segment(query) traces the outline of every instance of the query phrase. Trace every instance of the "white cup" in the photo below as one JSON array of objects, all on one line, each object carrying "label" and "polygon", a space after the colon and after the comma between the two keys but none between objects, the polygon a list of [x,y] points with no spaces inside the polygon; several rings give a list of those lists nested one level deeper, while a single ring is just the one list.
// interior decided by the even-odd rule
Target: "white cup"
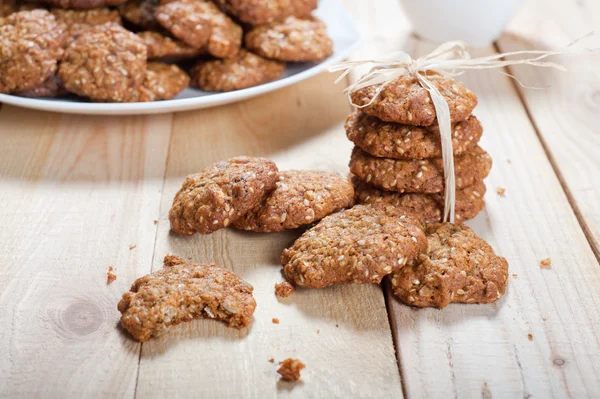
[{"label": "white cup", "polygon": [[484,47],[495,41],[501,34],[504,28],[514,15],[521,4],[523,0],[401,0],[402,5],[415,33],[427,40],[435,42],[444,42],[454,40],[461,40],[473,47]]}]

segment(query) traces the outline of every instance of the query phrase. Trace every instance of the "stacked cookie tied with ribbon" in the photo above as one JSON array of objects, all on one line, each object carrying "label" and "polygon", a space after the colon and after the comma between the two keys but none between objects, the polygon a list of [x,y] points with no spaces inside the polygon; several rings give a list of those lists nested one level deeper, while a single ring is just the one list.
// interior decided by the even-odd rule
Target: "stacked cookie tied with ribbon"
[{"label": "stacked cookie tied with ribbon", "polygon": [[[347,136],[355,145],[349,164],[355,189],[356,202],[362,204],[389,204],[403,209],[406,214],[417,218],[426,224],[443,221],[445,180],[442,144],[435,108],[428,90],[423,87],[416,76],[407,74],[385,84],[365,87],[351,93],[351,102],[359,108],[346,119],[345,128]],[[477,97],[459,82],[449,77],[433,72],[426,72],[427,78],[447,102],[451,121],[455,182],[455,218],[458,223],[475,217],[484,207],[484,195],[486,190],[483,180],[489,173],[492,163],[491,157],[477,144],[483,132],[481,122],[471,113],[477,104]]]}]

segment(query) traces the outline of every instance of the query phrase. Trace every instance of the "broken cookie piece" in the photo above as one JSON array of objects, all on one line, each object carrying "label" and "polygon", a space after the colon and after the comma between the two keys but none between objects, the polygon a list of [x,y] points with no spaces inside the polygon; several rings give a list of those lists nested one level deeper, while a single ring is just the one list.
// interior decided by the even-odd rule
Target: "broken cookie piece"
[{"label": "broken cookie piece", "polygon": [[286,298],[290,296],[295,290],[295,288],[293,285],[286,281],[278,283],[275,284],[275,292],[276,296],[282,298]]},{"label": "broken cookie piece", "polygon": [[425,235],[418,222],[404,215],[395,207],[376,207],[368,205],[357,205],[352,208],[327,216],[314,227],[307,231],[282,253],[281,260],[286,278],[297,285],[315,288],[323,288],[334,284],[357,283],[379,283],[383,277],[401,268],[409,261],[413,259],[426,248],[427,242]]},{"label": "broken cookie piece", "polygon": [[281,376],[282,379],[291,382],[299,380],[301,376],[300,374],[301,370],[305,368],[305,366],[300,360],[296,359],[289,358],[279,363],[280,366],[277,371]]},{"label": "broken cookie piece", "polygon": [[224,321],[231,327],[240,329],[250,324],[256,304],[252,294],[253,288],[236,274],[223,267],[212,264],[204,264],[190,263],[181,258],[175,261],[172,255],[164,261],[175,265],[150,274],[136,280],[129,291],[124,294],[118,305],[118,310],[122,313],[121,324],[135,339],[142,342],[165,333],[170,326],[200,318],[210,318]]},{"label": "broken cookie piece", "polygon": [[226,227],[244,214],[258,205],[269,191],[273,189],[279,178],[279,173],[275,164],[271,161],[263,158],[247,157],[242,156],[216,163],[199,173],[188,176],[174,199],[169,215],[172,230],[178,233],[190,235],[196,233],[209,234],[221,228]]},{"label": "broken cookie piece", "polygon": [[421,307],[444,307],[451,303],[486,303],[493,302],[501,298],[506,289],[508,273],[508,264],[505,258],[496,255],[492,247],[465,225],[459,224],[444,223],[428,225],[426,229],[428,244],[427,250],[405,267],[391,275],[393,292],[400,300],[409,305]]}]

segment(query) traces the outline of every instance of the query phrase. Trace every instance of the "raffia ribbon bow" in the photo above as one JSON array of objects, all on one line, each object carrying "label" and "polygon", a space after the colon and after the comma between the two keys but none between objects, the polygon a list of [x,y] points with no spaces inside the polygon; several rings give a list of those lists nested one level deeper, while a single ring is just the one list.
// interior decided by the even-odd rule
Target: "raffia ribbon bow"
[{"label": "raffia ribbon bow", "polygon": [[[450,112],[447,102],[438,90],[428,79],[426,75],[426,71],[435,71],[449,75],[455,76],[471,69],[493,69],[497,72],[515,79],[521,86],[529,88],[521,83],[516,77],[497,69],[513,65],[529,65],[539,67],[546,67],[566,71],[565,66],[543,60],[554,55],[565,55],[587,51],[596,51],[600,49],[567,49],[580,40],[590,35],[586,35],[570,44],[565,50],[551,51],[517,51],[476,58],[471,58],[466,43],[459,41],[446,42],[428,54],[415,60],[408,54],[402,51],[394,52],[373,60],[351,61],[339,63],[328,68],[329,72],[344,71],[335,83],[339,82],[346,76],[358,68],[367,65],[371,65],[370,70],[344,90],[351,104],[359,108],[367,107],[374,102],[388,83],[404,75],[411,75],[416,76],[420,85],[429,92],[435,109],[440,132],[445,181],[445,201],[443,221],[455,222],[455,179]],[[351,94],[367,86],[380,85],[369,102],[363,105],[358,105],[353,102]],[[516,56],[523,58],[507,60],[503,58]]]}]

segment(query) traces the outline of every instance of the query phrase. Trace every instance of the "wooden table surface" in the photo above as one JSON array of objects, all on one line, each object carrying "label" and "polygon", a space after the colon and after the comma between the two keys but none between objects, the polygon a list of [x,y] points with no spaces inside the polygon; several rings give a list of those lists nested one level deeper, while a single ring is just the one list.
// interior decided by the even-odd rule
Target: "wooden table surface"
[{"label": "wooden table surface", "polygon": [[[216,161],[243,154],[271,157],[281,168],[316,168],[346,173],[351,147],[343,131],[343,120],[352,109],[331,75],[326,73],[292,87],[242,103],[201,111],[140,117],[93,117],[52,114],[2,106],[0,115],[0,397],[232,397],[255,398],[286,397],[501,398],[600,397],[600,54],[563,58],[569,73],[523,67],[507,70],[529,86],[551,87],[543,90],[523,89],[511,79],[492,71],[468,73],[460,78],[480,97],[475,113],[485,126],[482,145],[494,158],[484,212],[469,224],[509,261],[509,287],[504,299],[489,305],[452,305],[442,310],[409,308],[393,298],[386,286],[352,285],[319,290],[300,290],[287,300],[276,300],[272,285],[281,280],[279,254],[299,233],[260,235],[225,229],[209,236],[180,237],[169,232],[168,209],[184,177]],[[240,332],[210,320],[185,323],[163,337],[139,345],[118,327],[117,301],[135,279],[159,268],[166,252],[225,265],[253,284],[258,305],[251,328]],[[475,56],[519,49],[556,49],[592,30],[600,31],[600,3],[595,0],[529,0],[496,45],[475,51]],[[413,36],[397,0],[345,0],[364,36],[364,46],[353,57],[363,58],[401,49],[420,56],[434,47]],[[306,362],[302,381],[294,385],[279,381],[270,357],[278,361],[291,356]],[[116,266],[117,281],[106,285],[107,266]],[[539,262],[549,256],[552,267],[541,270]],[[581,45],[600,46],[600,40],[591,37]],[[498,187],[506,188],[505,197],[495,194]]]}]

